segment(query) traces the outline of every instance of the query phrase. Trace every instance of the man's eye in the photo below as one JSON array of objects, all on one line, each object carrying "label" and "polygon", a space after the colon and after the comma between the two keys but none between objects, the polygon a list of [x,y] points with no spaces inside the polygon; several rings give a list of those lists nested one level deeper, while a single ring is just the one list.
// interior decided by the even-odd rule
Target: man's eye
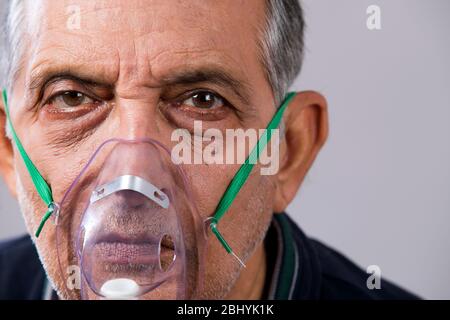
[{"label": "man's eye", "polygon": [[95,100],[78,91],[66,91],[57,95],[51,99],[51,103],[55,105],[56,107],[65,108],[72,107],[76,107],[87,104],[91,104],[95,102]]},{"label": "man's eye", "polygon": [[198,92],[182,102],[183,105],[187,105],[193,107],[203,109],[210,109],[222,107],[225,103],[223,99],[215,94],[211,92],[205,91],[201,91],[203,92]]}]

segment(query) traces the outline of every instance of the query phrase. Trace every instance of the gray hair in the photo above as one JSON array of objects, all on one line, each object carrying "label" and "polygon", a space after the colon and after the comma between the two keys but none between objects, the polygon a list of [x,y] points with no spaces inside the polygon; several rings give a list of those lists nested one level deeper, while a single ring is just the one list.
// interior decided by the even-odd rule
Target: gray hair
[{"label": "gray hair", "polygon": [[14,74],[18,71],[21,47],[21,36],[20,38],[21,30],[18,29],[22,27],[25,17],[24,1],[20,0],[3,0],[0,6],[0,53],[0,86],[11,91]]},{"label": "gray hair", "polygon": [[[300,71],[303,58],[303,43],[304,25],[303,12],[299,0],[266,0],[266,18],[259,43],[261,58],[265,71],[267,79],[272,88],[276,104],[280,103],[290,86]],[[25,15],[24,0],[1,0],[0,9],[0,86],[11,89],[14,76],[19,67],[20,49],[21,39],[19,30],[23,25]]]},{"label": "gray hair", "polygon": [[262,62],[265,68],[266,76],[272,88],[276,104],[280,103],[300,71],[302,66],[304,47],[304,34],[305,24],[303,16],[303,11],[301,6],[299,0],[266,0],[266,22],[261,39],[260,44],[262,51]]}]

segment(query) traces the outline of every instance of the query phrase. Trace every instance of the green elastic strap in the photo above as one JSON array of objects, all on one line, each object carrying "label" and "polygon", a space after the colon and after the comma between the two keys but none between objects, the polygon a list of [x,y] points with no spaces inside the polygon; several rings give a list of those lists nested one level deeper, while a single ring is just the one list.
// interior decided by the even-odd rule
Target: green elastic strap
[{"label": "green elastic strap", "polygon": [[228,253],[233,254],[233,250],[220,233],[217,228],[217,224],[226,212],[247,180],[256,162],[255,160],[259,160],[260,155],[271,138],[273,130],[278,128],[285,110],[296,94],[295,92],[291,92],[286,95],[284,100],[265,130],[263,134],[243,164],[235,175],[221,199],[217,207],[210,226],[213,233],[217,238],[227,252]]},{"label": "green elastic strap", "polygon": [[37,230],[35,234],[38,238],[40,234],[44,225],[53,213],[54,211],[53,199],[51,190],[49,186],[44,179],[29,157],[19,139],[16,133],[12,123],[9,111],[8,101],[7,94],[6,90],[2,90],[2,94],[3,102],[5,107],[5,111],[7,119],[12,135],[12,137],[20,153],[26,167],[29,173],[33,183],[37,191],[41,198],[48,207],[48,211],[44,215]]}]

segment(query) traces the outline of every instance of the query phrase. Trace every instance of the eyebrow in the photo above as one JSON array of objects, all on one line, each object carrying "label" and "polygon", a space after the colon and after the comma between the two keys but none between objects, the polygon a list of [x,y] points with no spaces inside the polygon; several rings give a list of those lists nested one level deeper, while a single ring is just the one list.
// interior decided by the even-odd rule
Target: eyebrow
[{"label": "eyebrow", "polygon": [[239,80],[224,70],[218,69],[204,68],[206,69],[189,70],[180,72],[162,79],[162,85],[168,86],[192,84],[206,82],[229,88],[241,99],[244,104],[248,105],[250,100],[250,92],[248,83],[243,80]]},{"label": "eyebrow", "polygon": [[[222,68],[217,68],[206,67],[198,69],[186,70],[164,77],[158,82],[161,87],[165,86],[186,85],[200,83],[210,83],[225,87],[233,91],[245,105],[250,105],[250,87],[247,81],[238,79]],[[40,70],[32,74],[28,87],[32,91],[43,87],[54,81],[61,79],[77,81],[85,85],[104,87],[109,89],[113,86],[104,78],[100,77],[96,77],[91,73],[85,73],[70,67],[65,69],[51,70]]]},{"label": "eyebrow", "polygon": [[57,71],[48,70],[44,70],[32,73],[28,87],[31,91],[46,86],[52,82],[61,79],[69,80],[73,80],[81,83],[86,85],[108,87],[112,86],[103,79],[93,77],[92,74],[86,74],[78,71],[72,70],[69,67],[68,69]]}]

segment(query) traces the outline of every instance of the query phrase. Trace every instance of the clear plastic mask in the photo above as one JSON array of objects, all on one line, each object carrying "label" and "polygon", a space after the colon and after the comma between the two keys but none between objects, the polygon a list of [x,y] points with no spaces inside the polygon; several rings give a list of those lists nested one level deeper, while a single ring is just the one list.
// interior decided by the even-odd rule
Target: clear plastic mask
[{"label": "clear plastic mask", "polygon": [[[190,195],[186,177],[181,168],[172,163],[169,151],[159,143],[150,139],[136,140],[111,139],[105,142],[99,147],[69,188],[60,204],[57,220],[57,237],[58,257],[62,276],[66,276],[71,266],[78,266],[80,271],[81,298],[86,299],[104,298],[109,299],[191,299],[196,297],[200,289],[206,238],[205,225],[198,213]],[[67,252],[61,248],[74,248]]]}]

